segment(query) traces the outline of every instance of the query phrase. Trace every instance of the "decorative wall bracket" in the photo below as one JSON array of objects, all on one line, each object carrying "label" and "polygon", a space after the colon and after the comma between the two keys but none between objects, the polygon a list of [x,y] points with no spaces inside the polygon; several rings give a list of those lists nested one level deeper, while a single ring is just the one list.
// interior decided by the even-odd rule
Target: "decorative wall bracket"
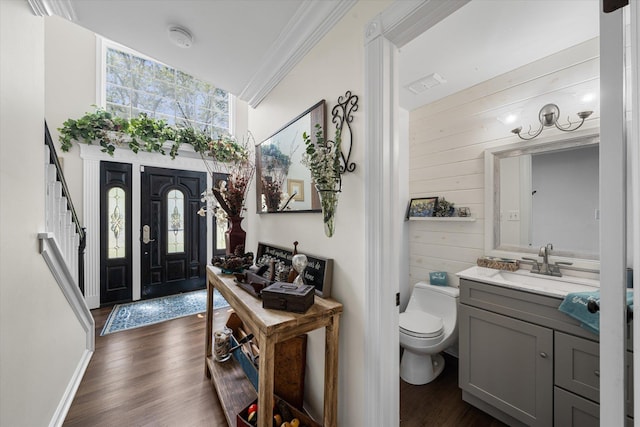
[{"label": "decorative wall bracket", "polygon": [[[336,124],[336,129],[341,131],[341,156],[342,162],[340,169],[341,174],[347,172],[353,172],[356,168],[356,164],[350,161],[353,140],[352,135],[351,123],[353,119],[352,113],[358,109],[358,95],[353,95],[351,91],[347,91],[344,96],[338,97],[338,104],[333,107],[332,112],[332,123]],[[348,150],[345,157],[345,151],[342,149],[348,144]],[[348,133],[343,129],[346,123]]]}]

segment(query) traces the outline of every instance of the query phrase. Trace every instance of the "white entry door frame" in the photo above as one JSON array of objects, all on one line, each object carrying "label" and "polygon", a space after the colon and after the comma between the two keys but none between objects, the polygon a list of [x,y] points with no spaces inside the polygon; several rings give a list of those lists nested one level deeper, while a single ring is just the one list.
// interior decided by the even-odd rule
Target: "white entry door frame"
[{"label": "white entry door frame", "polygon": [[[133,300],[139,300],[141,296],[141,280],[140,235],[141,171],[145,166],[203,172],[207,173],[207,189],[212,186],[211,178],[203,161],[198,154],[186,148],[174,159],[167,155],[162,155],[155,153],[140,152],[136,154],[126,148],[120,148],[115,151],[113,157],[103,153],[100,146],[80,144],[80,156],[83,161],[83,214],[85,226],[87,230],[87,243],[85,255],[85,299],[90,309],[100,307],[100,161],[108,161],[132,164],[132,234],[132,272]],[[207,259],[211,259],[212,233],[207,233]]]}]

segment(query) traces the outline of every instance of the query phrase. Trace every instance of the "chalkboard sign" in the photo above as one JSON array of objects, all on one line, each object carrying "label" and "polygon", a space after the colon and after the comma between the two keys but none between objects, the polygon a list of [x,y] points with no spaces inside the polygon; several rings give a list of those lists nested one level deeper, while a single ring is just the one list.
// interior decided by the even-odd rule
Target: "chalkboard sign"
[{"label": "chalkboard sign", "polygon": [[[319,297],[326,298],[330,297],[331,293],[332,278],[333,272],[333,260],[319,257],[300,251],[299,253],[306,255],[309,263],[304,271],[304,279],[307,284],[315,286],[315,292]],[[288,249],[259,242],[257,252],[255,259],[259,259],[265,254],[271,256],[289,266],[291,265],[292,256],[292,249]]]}]

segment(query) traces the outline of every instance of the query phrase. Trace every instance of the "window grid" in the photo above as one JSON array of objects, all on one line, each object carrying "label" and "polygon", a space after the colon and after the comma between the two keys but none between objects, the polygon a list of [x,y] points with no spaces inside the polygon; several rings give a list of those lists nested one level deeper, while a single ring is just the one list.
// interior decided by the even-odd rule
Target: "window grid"
[{"label": "window grid", "polygon": [[105,77],[104,87],[105,99],[105,109],[119,116],[127,118],[136,117],[141,113],[157,118],[166,120],[169,125],[192,126],[205,132],[214,138],[222,133],[229,133],[230,123],[229,94],[225,91],[176,69],[127,51],[108,46],[106,48],[104,69]]}]

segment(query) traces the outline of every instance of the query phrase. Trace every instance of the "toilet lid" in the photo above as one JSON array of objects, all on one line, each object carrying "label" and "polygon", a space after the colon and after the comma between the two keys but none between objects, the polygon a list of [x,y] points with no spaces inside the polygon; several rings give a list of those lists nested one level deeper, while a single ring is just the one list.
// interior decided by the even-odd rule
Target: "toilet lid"
[{"label": "toilet lid", "polygon": [[402,332],[408,335],[420,338],[426,338],[435,337],[443,333],[444,326],[441,318],[421,311],[407,311],[399,315],[399,325]]}]

